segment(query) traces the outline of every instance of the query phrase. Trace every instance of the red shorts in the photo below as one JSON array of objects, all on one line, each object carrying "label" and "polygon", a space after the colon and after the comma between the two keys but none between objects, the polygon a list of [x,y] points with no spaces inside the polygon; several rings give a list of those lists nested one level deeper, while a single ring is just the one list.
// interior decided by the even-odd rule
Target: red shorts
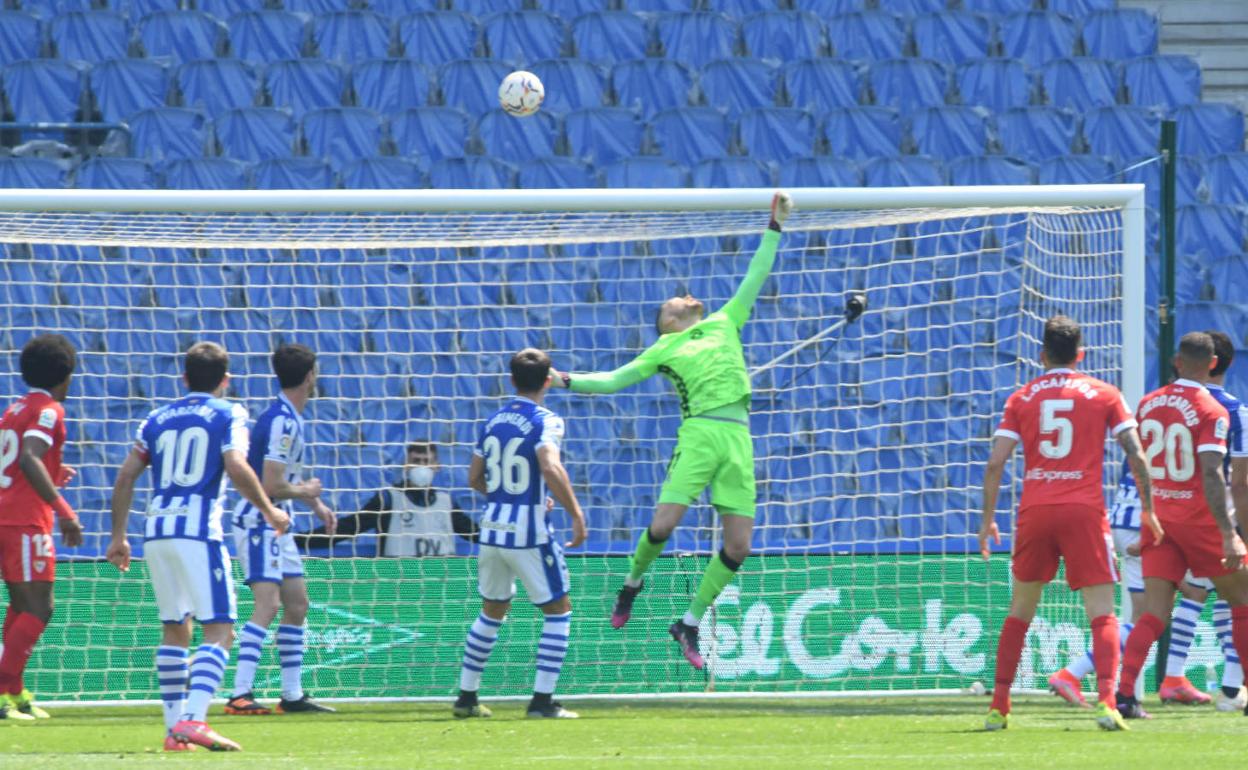
[{"label": "red shorts", "polygon": [[55,573],[55,552],[53,536],[46,528],[36,525],[0,526],[0,576],[6,582],[53,582]]},{"label": "red shorts", "polygon": [[1012,571],[1016,580],[1024,582],[1049,582],[1056,576],[1060,559],[1065,561],[1067,582],[1072,590],[1117,581],[1112,537],[1104,510],[1078,505],[1041,505],[1020,511],[1015,529]]},{"label": "red shorts", "polygon": [[1141,527],[1141,541],[1142,569],[1144,577],[1162,578],[1177,585],[1183,582],[1186,572],[1190,570],[1194,577],[1212,578],[1232,574],[1235,570],[1227,570],[1223,564],[1224,555],[1221,532],[1211,518],[1208,522],[1162,522],[1164,537],[1160,546],[1153,541],[1152,532],[1148,527]]}]

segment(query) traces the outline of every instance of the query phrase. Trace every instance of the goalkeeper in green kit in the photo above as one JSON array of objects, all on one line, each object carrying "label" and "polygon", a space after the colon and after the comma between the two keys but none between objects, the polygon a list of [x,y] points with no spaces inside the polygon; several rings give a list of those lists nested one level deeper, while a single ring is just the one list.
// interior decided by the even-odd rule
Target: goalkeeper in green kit
[{"label": "goalkeeper in green kit", "polygon": [[698,648],[698,625],[704,612],[733,578],[750,552],[756,492],[752,442],[749,430],[750,381],[739,336],[775,260],[782,224],[793,209],[789,195],[778,191],[772,201],[770,223],[735,295],[724,307],[704,318],[703,304],[692,296],[670,298],[660,307],[656,322],[660,338],[631,362],[609,373],[567,375],[552,371],[554,384],[579,393],[613,393],[661,372],[672,382],[681,401],[682,422],[653,520],[640,537],[630,563],[630,571],[614,605],[610,624],[619,629],[629,620],[634,599],[644,586],[643,577],[690,506],[709,484],[712,503],[721,515],[724,548],[710,562],[686,614],[668,629],[689,662],[698,670],[705,665]]}]

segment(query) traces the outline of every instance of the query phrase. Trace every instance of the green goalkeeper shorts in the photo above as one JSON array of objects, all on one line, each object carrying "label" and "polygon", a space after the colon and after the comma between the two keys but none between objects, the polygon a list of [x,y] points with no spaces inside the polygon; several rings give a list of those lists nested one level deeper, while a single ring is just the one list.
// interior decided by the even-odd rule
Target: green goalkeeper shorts
[{"label": "green goalkeeper shorts", "polygon": [[748,425],[725,419],[695,416],[685,420],[679,430],[677,444],[667,469],[667,474],[658,502],[689,505],[697,500],[709,484],[711,491],[711,501],[721,512],[753,517],[755,512],[756,488],[752,442]]}]

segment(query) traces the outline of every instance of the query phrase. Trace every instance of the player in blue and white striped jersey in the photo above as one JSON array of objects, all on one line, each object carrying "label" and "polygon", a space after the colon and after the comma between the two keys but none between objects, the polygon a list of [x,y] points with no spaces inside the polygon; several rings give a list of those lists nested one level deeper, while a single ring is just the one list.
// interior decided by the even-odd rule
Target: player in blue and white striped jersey
[{"label": "player in blue and white striped jersey", "polygon": [[[304,627],[309,602],[301,558],[291,533],[276,533],[248,500],[241,500],[235,509],[233,523],[235,542],[244,580],[254,596],[254,612],[240,634],[233,694],[225,709],[227,714],[266,715],[271,711],[257,702],[252,691],[261,651],[273,619],[282,611],[276,635],[282,693],[277,712],[333,712],[332,708],[316,702],[302,690],[302,667],[305,650]],[[250,440],[248,463],[261,479],[267,494],[293,517],[293,500],[304,502],[333,535],[337,519],[321,499],[322,485],[318,478],[303,479],[305,439],[302,411],[314,391],[316,380],[316,355],[310,348],[297,344],[283,344],[272,353],[272,365],[281,390],[277,397],[258,418]]]},{"label": "player in blue and white striped jersey", "polygon": [[[274,506],[244,457],[248,442],[245,408],[221,398],[228,383],[228,353],[216,343],[194,344],[187,353],[184,377],[191,393],[152,412],[140,425],[134,446],[117,474],[112,501],[112,538],[105,557],[124,572],[129,568],[131,553],[126,531],[136,481],[150,463],[155,473],[144,527],[145,555],[163,628],[162,644],[157,650],[156,665],[167,730],[165,750],[186,750],[191,743],[215,750],[239,750],[238,744],[217,734],[205,722],[208,705],[223,677],[232,640],[236,611],[229,556],[224,545],[222,527],[224,479],[227,474],[241,494],[255,505],[273,529],[283,532],[289,527],[289,516]],[[191,615],[202,624],[203,639],[188,670],[187,663]]]},{"label": "player in blue and white striped jersey", "polygon": [[[1123,622],[1122,645],[1142,610],[1137,600],[1144,589],[1138,543],[1140,523],[1139,493],[1128,467],[1124,465],[1114,504],[1108,514],[1116,550],[1121,558],[1120,576],[1123,587],[1120,615],[1131,622]],[[1163,701],[1196,704],[1209,703],[1210,697],[1196,689],[1185,676],[1186,662],[1198,620],[1213,586],[1209,580],[1189,576],[1179,587],[1182,596],[1172,615],[1170,644],[1166,665],[1166,675],[1159,693]],[[1206,386],[1210,392],[1227,410],[1230,416],[1225,476],[1229,480],[1232,502],[1239,510],[1248,510],[1248,436],[1243,429],[1248,423],[1248,407],[1224,389],[1225,375],[1234,357],[1234,348],[1228,336],[1218,331],[1208,331],[1213,340],[1218,361]],[[1225,601],[1219,600],[1214,605],[1214,627],[1225,661],[1217,708],[1222,711],[1240,711],[1248,704],[1248,696],[1243,687],[1243,670],[1231,638],[1230,609]],[[1073,704],[1083,702],[1078,683],[1094,668],[1089,651],[1049,678],[1050,689]],[[1142,686],[1142,677],[1137,683],[1137,690]]]},{"label": "player in blue and white striped jersey", "polygon": [[526,712],[529,717],[572,718],[578,716],[552,699],[568,646],[571,612],[568,569],[548,514],[552,507],[546,489],[570,515],[574,538],[565,546],[578,547],[586,538],[584,517],[560,458],[565,423],[559,416],[541,404],[551,385],[551,360],[545,352],[529,348],[514,355],[509,363],[517,396],[486,421],[469,470],[469,486],[488,497],[480,523],[479,590],[483,600],[482,612],[468,631],[460,676],[460,693],[452,711],[456,717],[489,717],[491,712],[477,701],[481,677],[515,592],[515,581],[519,577],[530,600],[544,612],[544,624],[537,652],[534,694]]}]

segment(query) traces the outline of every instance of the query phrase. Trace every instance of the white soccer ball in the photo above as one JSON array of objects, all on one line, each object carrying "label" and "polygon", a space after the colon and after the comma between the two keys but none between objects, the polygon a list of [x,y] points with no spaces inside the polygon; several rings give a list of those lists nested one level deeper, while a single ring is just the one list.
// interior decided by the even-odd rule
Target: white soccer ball
[{"label": "white soccer ball", "polygon": [[544,86],[535,74],[525,71],[515,71],[505,77],[499,87],[498,96],[501,107],[508,113],[514,116],[521,117],[532,115],[538,111],[544,99]]}]

